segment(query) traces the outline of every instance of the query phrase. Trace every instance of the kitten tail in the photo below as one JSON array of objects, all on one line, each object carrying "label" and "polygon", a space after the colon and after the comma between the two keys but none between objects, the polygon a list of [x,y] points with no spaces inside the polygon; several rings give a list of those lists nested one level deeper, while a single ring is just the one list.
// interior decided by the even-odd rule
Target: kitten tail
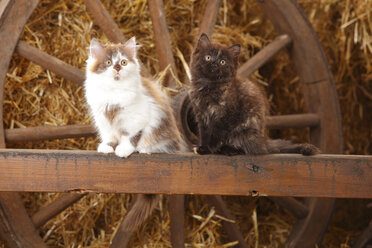
[{"label": "kitten tail", "polygon": [[145,221],[151,214],[159,201],[159,195],[147,194],[138,194],[137,197],[134,202],[129,211],[126,215],[124,219],[124,221],[121,225],[120,229],[126,232],[133,231]]},{"label": "kitten tail", "polygon": [[291,141],[279,139],[271,140],[273,139],[268,139],[267,142],[268,149],[269,153],[292,153],[306,155],[314,155],[320,153],[320,149],[313,145],[308,143],[294,144]]}]

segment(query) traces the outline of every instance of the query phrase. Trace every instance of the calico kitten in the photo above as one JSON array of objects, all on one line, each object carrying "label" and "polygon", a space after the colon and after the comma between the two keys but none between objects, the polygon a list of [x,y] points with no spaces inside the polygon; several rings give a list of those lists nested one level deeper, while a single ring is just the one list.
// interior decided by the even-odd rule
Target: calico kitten
[{"label": "calico kitten", "polygon": [[[185,151],[185,144],[177,128],[175,119],[167,97],[161,90],[159,86],[148,79],[141,77],[139,62],[136,55],[137,46],[134,36],[124,44],[102,44],[93,38],[90,45],[90,54],[87,62],[85,88],[85,96],[98,131],[101,142],[98,146],[97,151],[103,153],[114,153],[120,157],[127,157],[134,152],[145,153],[177,153]],[[124,230],[132,230],[146,219],[150,214],[158,201],[158,197],[154,195],[139,195],[133,206],[126,216],[124,224]]]},{"label": "calico kitten", "polygon": [[189,94],[195,116],[198,126],[200,143],[196,153],[203,154],[215,153],[228,155],[245,154],[290,153],[298,153],[306,155],[312,155],[318,153],[318,148],[310,144],[293,144],[289,141],[283,140],[271,140],[265,136],[266,115],[268,114],[268,104],[264,93],[256,84],[247,79],[241,79],[236,76],[238,65],[238,57],[240,53],[240,44],[236,44],[229,47],[221,44],[211,42],[206,34],[202,34],[198,41],[197,46],[192,55],[191,68],[192,78]]}]

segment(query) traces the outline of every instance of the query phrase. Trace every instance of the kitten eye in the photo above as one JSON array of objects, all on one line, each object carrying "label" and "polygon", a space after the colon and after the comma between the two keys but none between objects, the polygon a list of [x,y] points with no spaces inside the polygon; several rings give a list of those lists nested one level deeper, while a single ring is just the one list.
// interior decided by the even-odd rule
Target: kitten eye
[{"label": "kitten eye", "polygon": [[110,60],[108,60],[105,62],[107,66],[110,66],[112,63],[112,61]]},{"label": "kitten eye", "polygon": [[128,60],[123,60],[125,59],[121,60],[121,64],[122,66],[126,66],[128,62],[126,61]]},{"label": "kitten eye", "polygon": [[225,60],[221,60],[220,63],[221,65],[225,65],[226,63],[226,61]]},{"label": "kitten eye", "polygon": [[205,58],[206,61],[210,61],[211,60],[211,56],[210,55],[206,55]]}]

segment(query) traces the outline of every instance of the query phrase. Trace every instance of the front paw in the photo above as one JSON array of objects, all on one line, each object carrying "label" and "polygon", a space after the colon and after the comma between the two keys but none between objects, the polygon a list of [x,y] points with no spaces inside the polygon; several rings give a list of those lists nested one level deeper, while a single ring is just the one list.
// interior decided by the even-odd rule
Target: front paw
[{"label": "front paw", "polygon": [[115,154],[120,157],[124,157],[125,158],[132,154],[135,150],[136,149],[132,146],[124,145],[118,145],[115,150]]},{"label": "front paw", "polygon": [[114,148],[111,146],[105,143],[100,143],[97,149],[97,152],[102,153],[109,154],[107,153],[112,153],[114,152]]},{"label": "front paw", "polygon": [[207,146],[198,146],[200,147],[196,147],[194,150],[195,153],[200,155],[211,154],[211,152]]},{"label": "front paw", "polygon": [[300,150],[300,152],[301,154],[306,156],[315,155],[320,153],[320,149],[315,146],[311,144],[303,144]]}]

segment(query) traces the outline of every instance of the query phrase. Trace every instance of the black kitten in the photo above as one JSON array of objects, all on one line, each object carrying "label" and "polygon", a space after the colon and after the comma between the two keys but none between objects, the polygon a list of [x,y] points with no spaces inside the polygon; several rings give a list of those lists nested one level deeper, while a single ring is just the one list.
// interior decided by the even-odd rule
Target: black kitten
[{"label": "black kitten", "polygon": [[268,112],[268,106],[266,97],[262,90],[254,83],[247,79],[239,79],[236,75],[238,67],[238,57],[240,53],[240,44],[236,44],[229,47],[216,43],[211,43],[207,35],[202,33],[196,48],[192,55],[191,68],[192,77],[191,86],[189,93],[198,127],[199,133],[199,146],[196,151],[200,154],[207,154],[212,153],[229,155],[246,154],[291,153],[298,153],[306,155],[312,155],[318,153],[319,149],[310,144],[293,144],[289,141],[283,140],[271,140],[265,136],[266,116]]}]

